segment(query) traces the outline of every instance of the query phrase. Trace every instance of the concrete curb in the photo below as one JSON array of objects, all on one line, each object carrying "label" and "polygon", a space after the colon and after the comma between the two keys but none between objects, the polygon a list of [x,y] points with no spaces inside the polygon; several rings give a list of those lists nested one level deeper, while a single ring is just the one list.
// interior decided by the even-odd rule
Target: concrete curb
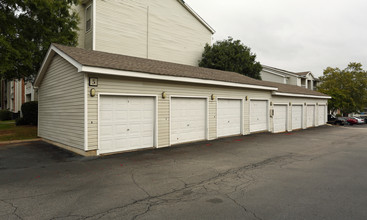
[{"label": "concrete curb", "polygon": [[43,139],[41,138],[35,138],[37,139],[32,139],[18,140],[6,141],[2,141],[1,140],[0,145],[13,144],[19,143],[30,142],[40,141]]}]

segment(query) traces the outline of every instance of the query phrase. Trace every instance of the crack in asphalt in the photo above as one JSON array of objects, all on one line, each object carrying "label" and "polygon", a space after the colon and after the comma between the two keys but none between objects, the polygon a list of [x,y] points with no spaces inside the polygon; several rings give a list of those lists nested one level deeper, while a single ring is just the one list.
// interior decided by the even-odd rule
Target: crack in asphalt
[{"label": "crack in asphalt", "polygon": [[[254,169],[273,163],[282,161],[289,158],[294,156],[293,152],[288,154],[274,157],[266,159],[262,161],[255,163],[246,165],[242,167],[237,168],[233,168],[209,178],[196,183],[187,184],[183,187],[179,189],[175,189],[169,192],[154,196],[148,196],[144,198],[140,199],[128,204],[121,206],[112,208],[103,212],[97,213],[93,215],[85,217],[84,219],[90,219],[100,215],[102,215],[97,218],[99,219],[108,214],[133,205],[147,202],[151,206],[141,214],[136,215],[134,219],[140,216],[149,212],[153,206],[162,204],[163,203],[150,204],[149,201],[155,199],[159,199],[166,196],[180,192],[189,188],[199,187],[203,187],[203,185],[214,180],[222,178],[230,174],[235,174],[242,171]],[[259,219],[260,219],[255,213],[253,214]],[[183,199],[178,199],[179,202]],[[138,185],[136,186],[141,188]]]},{"label": "crack in asphalt", "polygon": [[0,201],[9,205],[13,208],[14,208],[13,213],[12,211],[11,215],[14,215],[18,218],[22,220],[24,219],[15,212],[18,210],[18,207],[13,204],[12,202],[8,202],[4,200],[0,200]]},{"label": "crack in asphalt", "polygon": [[151,195],[142,187],[138,184],[134,177],[134,170],[132,170],[131,173],[131,178],[136,186],[140,189],[146,194],[147,194],[148,197],[151,197]]},{"label": "crack in asphalt", "polygon": [[[168,192],[153,196],[148,193],[136,180],[134,174],[134,170],[131,171],[131,178],[135,185],[147,195],[146,197],[139,199],[127,204],[109,209],[105,211],[94,214],[89,216],[75,215],[71,215],[55,217],[51,218],[50,220],[60,219],[68,217],[74,217],[82,219],[100,219],[109,214],[125,208],[133,206],[139,204],[146,204],[147,208],[143,211],[133,216],[132,219],[136,219],[146,214],[151,211],[152,207],[156,206],[161,205],[170,201],[172,202],[175,201],[179,202],[184,200],[184,198],[178,198],[165,200],[164,197],[180,192],[190,189],[192,190],[197,189],[203,188],[206,192],[215,191],[211,189],[204,185],[211,183],[215,185],[220,184],[220,182],[225,183],[224,179],[229,175],[235,175],[235,179],[239,180],[242,183],[229,187],[235,187],[233,192],[237,191],[239,186],[246,186],[241,188],[244,189],[249,186],[251,182],[255,181],[254,177],[245,174],[247,182],[241,180],[245,177],[240,175],[240,172],[246,172],[249,170],[255,169],[271,164],[280,162],[295,156],[292,152],[284,155],[269,158],[259,162],[245,165],[245,166],[229,169],[223,172],[217,172],[217,174],[211,177],[198,182],[189,184],[179,178],[175,178],[179,181],[182,182],[184,186],[178,189],[174,189]],[[12,203],[6,201],[15,199],[30,198],[52,194],[57,192],[49,193],[9,199],[4,200],[0,200],[6,203],[11,205],[14,209],[13,214],[19,218],[22,219],[20,216],[15,213],[18,208]],[[226,194],[224,194],[238,206],[247,212],[252,214],[256,219],[261,219],[253,212],[248,210],[248,209]],[[197,199],[198,194],[196,194],[196,197],[190,200]],[[69,192],[74,190],[64,191]],[[160,201],[154,201],[155,199]],[[184,195],[184,197],[188,195]]]},{"label": "crack in asphalt", "polygon": [[256,219],[261,220],[263,219],[259,217],[258,217],[255,212],[254,212],[250,210],[244,206],[242,205],[234,199],[227,194],[224,194],[228,199],[232,201],[238,206],[243,209],[246,213],[249,213],[253,215]]}]

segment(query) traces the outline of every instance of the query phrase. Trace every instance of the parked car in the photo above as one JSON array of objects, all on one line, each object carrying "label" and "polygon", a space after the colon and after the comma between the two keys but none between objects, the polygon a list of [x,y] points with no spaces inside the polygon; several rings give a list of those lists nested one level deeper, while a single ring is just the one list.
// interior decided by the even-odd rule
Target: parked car
[{"label": "parked car", "polygon": [[358,124],[364,124],[365,122],[366,121],[362,118],[358,117],[352,117],[352,119],[356,119]]},{"label": "parked car", "polygon": [[350,125],[358,124],[358,121],[355,119],[346,117],[347,123]]},{"label": "parked car", "polygon": [[346,119],[345,119],[341,117],[336,117],[332,115],[328,115],[328,119],[327,123],[330,124],[339,125],[343,125],[347,124],[347,123]]},{"label": "parked car", "polygon": [[367,123],[367,116],[360,116],[360,118],[364,119],[364,122]]}]

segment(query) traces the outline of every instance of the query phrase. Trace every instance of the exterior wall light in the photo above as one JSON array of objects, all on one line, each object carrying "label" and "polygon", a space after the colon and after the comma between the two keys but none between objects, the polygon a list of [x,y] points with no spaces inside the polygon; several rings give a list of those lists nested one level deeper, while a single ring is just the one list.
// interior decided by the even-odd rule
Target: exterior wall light
[{"label": "exterior wall light", "polygon": [[166,92],[162,92],[161,97],[162,95],[162,99],[165,99],[167,97]]},{"label": "exterior wall light", "polygon": [[273,104],[272,100],[270,103],[270,106],[274,105]]},{"label": "exterior wall light", "polygon": [[215,99],[215,95],[213,93],[211,96],[211,100],[214,100]]},{"label": "exterior wall light", "polygon": [[291,104],[293,103],[289,102],[289,106],[293,105]]},{"label": "exterior wall light", "polygon": [[304,104],[306,107],[306,102]]},{"label": "exterior wall light", "polygon": [[247,97],[246,95],[245,100],[248,101],[248,96]]},{"label": "exterior wall light", "polygon": [[93,97],[96,95],[96,91],[93,87],[90,91],[90,96]]}]

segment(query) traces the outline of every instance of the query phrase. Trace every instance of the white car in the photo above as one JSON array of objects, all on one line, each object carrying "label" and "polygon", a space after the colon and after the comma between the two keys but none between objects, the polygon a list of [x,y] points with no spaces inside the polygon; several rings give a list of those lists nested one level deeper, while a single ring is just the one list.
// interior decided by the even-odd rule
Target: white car
[{"label": "white car", "polygon": [[352,118],[357,120],[358,124],[364,124],[365,123],[365,119],[364,119],[357,117],[352,117]]}]

